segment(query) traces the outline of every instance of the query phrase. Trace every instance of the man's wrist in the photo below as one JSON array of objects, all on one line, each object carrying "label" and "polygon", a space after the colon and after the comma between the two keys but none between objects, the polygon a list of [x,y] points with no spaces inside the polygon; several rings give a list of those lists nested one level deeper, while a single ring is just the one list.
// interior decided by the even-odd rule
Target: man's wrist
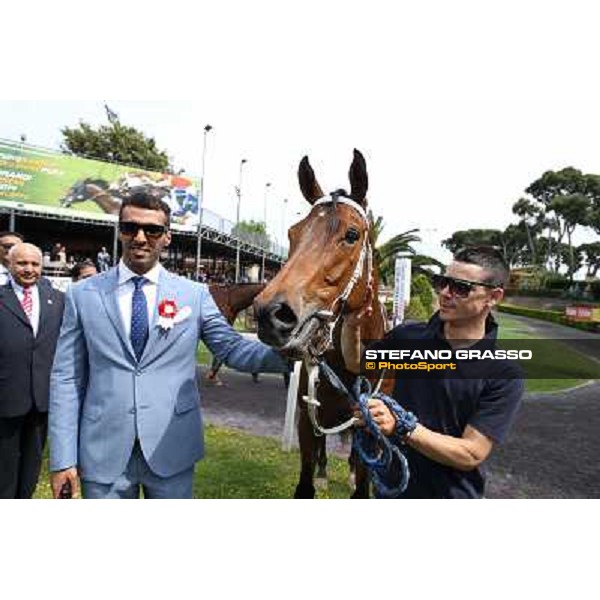
[{"label": "man's wrist", "polygon": [[390,437],[391,437],[392,441],[398,445],[406,445],[418,426],[418,421],[416,417],[413,413],[402,410],[400,411],[394,411],[394,415],[396,422],[394,430]]}]

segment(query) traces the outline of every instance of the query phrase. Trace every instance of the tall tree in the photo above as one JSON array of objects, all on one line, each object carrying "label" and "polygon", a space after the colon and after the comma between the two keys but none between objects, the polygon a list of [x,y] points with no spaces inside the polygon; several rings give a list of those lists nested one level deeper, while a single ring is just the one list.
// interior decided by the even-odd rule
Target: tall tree
[{"label": "tall tree", "polygon": [[102,125],[96,129],[84,122],[80,122],[77,127],[66,127],[61,130],[64,139],[62,145],[62,149],[74,154],[105,161],[116,162],[149,170],[164,172],[172,171],[166,152],[159,150],[154,139],[146,136],[135,128],[122,125],[113,112],[109,125]]},{"label": "tall tree", "polygon": [[[560,246],[566,234],[569,241],[574,230],[577,225],[589,223],[589,214],[595,199],[600,198],[600,183],[594,175],[585,175],[579,170],[572,167],[568,167],[558,171],[548,171],[530,185],[525,191],[533,197],[541,206],[540,219],[547,227],[549,244],[553,233],[556,233],[556,242],[557,250],[554,254],[554,271],[557,272],[564,253],[560,251]],[[567,257],[568,261],[574,259],[574,254],[570,251]],[[546,258],[549,260],[551,252],[549,245]],[[572,243],[568,241],[568,245],[572,247]],[[568,266],[572,271],[572,265]]]},{"label": "tall tree", "polygon": [[502,252],[505,260],[509,268],[527,263],[529,256],[528,239],[527,230],[523,221],[517,224],[509,224],[506,229],[502,232],[500,237]]},{"label": "tall tree", "polygon": [[586,267],[586,278],[595,278],[600,268],[600,242],[594,242],[592,243],[588,243],[578,246],[578,251],[582,253],[584,257],[584,264]]},{"label": "tall tree", "polygon": [[549,207],[556,215],[558,220],[562,221],[563,230],[567,236],[567,262],[569,269],[569,277],[571,282],[576,271],[575,266],[575,252],[572,242],[572,234],[577,225],[587,225],[589,212],[591,205],[589,198],[579,193],[575,193],[569,195],[561,196],[557,196],[550,202]]},{"label": "tall tree", "polygon": [[[532,265],[536,263],[536,252],[533,240],[532,230],[536,225],[540,212],[540,208],[531,201],[525,198],[521,198],[512,206],[512,212],[519,217],[524,224],[526,229]],[[531,223],[532,219],[534,223]]]}]

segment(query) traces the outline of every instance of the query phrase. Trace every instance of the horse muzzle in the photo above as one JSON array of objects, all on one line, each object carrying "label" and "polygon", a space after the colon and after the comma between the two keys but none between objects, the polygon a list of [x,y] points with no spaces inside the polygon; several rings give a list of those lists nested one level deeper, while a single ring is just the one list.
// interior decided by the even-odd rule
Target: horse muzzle
[{"label": "horse muzzle", "polygon": [[330,324],[334,317],[333,313],[328,310],[315,310],[309,313],[300,320],[290,306],[283,302],[273,302],[257,311],[258,327],[258,336],[260,340],[267,344],[277,348],[286,353],[290,358],[299,359],[309,356],[313,357],[321,355],[329,345],[331,332]]},{"label": "horse muzzle", "polygon": [[284,348],[289,341],[294,330],[298,323],[298,319],[294,312],[288,304],[284,302],[272,302],[262,307],[257,310],[258,334],[259,339],[264,343],[277,348]]}]

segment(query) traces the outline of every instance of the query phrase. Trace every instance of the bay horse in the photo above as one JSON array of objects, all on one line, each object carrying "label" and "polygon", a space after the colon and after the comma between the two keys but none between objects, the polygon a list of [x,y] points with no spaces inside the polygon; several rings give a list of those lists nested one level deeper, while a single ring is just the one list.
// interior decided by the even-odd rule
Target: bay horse
[{"label": "bay horse", "polygon": [[[208,288],[217,306],[228,322],[232,326],[240,312],[252,305],[255,297],[265,288],[266,284],[241,283],[243,284],[209,284]],[[218,382],[217,374],[223,363],[213,356],[211,367],[207,377],[208,381],[215,383]],[[258,383],[258,373],[252,373],[253,380]]]},{"label": "bay horse", "polygon": [[[346,370],[341,350],[341,334],[345,315],[371,303],[372,316],[361,328],[361,340],[382,339],[386,329],[386,318],[378,297],[378,272],[373,260],[372,224],[367,215],[368,176],[364,157],[356,148],[349,172],[351,191],[339,190],[328,196],[324,195],[306,156],[300,162],[298,174],[300,188],[304,197],[313,207],[308,216],[291,227],[288,232],[290,247],[288,261],[254,302],[258,325],[258,335],[261,341],[281,350],[289,356],[304,361],[298,392],[299,416],[298,429],[301,459],[300,479],[293,495],[297,498],[315,498],[314,480],[315,468],[325,451],[325,435],[318,435],[309,403],[304,401],[309,384],[310,365],[323,358],[349,390],[355,376]],[[320,405],[317,415],[324,428],[332,428],[344,421],[351,423],[352,409],[348,396],[342,393],[326,378],[321,378],[316,389],[316,398]],[[352,498],[369,498],[369,477],[364,465],[356,463],[356,487]]]},{"label": "bay horse", "polygon": [[[208,288],[219,309],[225,317],[229,324],[233,326],[238,315],[238,313],[252,305],[254,299],[266,286],[266,284],[242,283],[240,284],[209,284]],[[206,377],[208,381],[215,384],[219,384],[218,373],[223,363],[213,356],[213,358],[210,369]],[[286,373],[284,376],[284,384],[287,389],[289,384],[290,376]],[[252,378],[255,383],[259,382],[258,373],[252,373]]]}]

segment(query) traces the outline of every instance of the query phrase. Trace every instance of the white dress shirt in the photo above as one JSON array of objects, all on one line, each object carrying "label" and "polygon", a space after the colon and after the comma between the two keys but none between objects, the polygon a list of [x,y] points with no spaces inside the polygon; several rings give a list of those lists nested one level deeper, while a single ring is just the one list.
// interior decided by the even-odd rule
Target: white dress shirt
[{"label": "white dress shirt", "polygon": [[[127,337],[130,337],[133,293],[135,288],[132,278],[139,276],[129,269],[121,259],[118,266],[118,277],[117,300],[120,310],[122,321]],[[153,323],[153,318],[156,308],[157,290],[159,277],[162,267],[158,262],[152,269],[143,275],[147,280],[142,289],[145,295],[146,299],[148,314],[148,321],[150,328]]]},{"label": "white dress shirt", "polygon": [[[40,312],[40,302],[38,286],[35,285],[30,287],[32,300],[32,314],[30,322],[33,330],[34,336],[37,336],[39,326]],[[24,288],[18,284],[16,282],[11,276],[9,276],[11,285],[21,305],[24,297]]]},{"label": "white dress shirt", "polygon": [[7,268],[2,264],[0,264],[0,285],[4,285],[6,284],[10,281],[9,272]]}]

